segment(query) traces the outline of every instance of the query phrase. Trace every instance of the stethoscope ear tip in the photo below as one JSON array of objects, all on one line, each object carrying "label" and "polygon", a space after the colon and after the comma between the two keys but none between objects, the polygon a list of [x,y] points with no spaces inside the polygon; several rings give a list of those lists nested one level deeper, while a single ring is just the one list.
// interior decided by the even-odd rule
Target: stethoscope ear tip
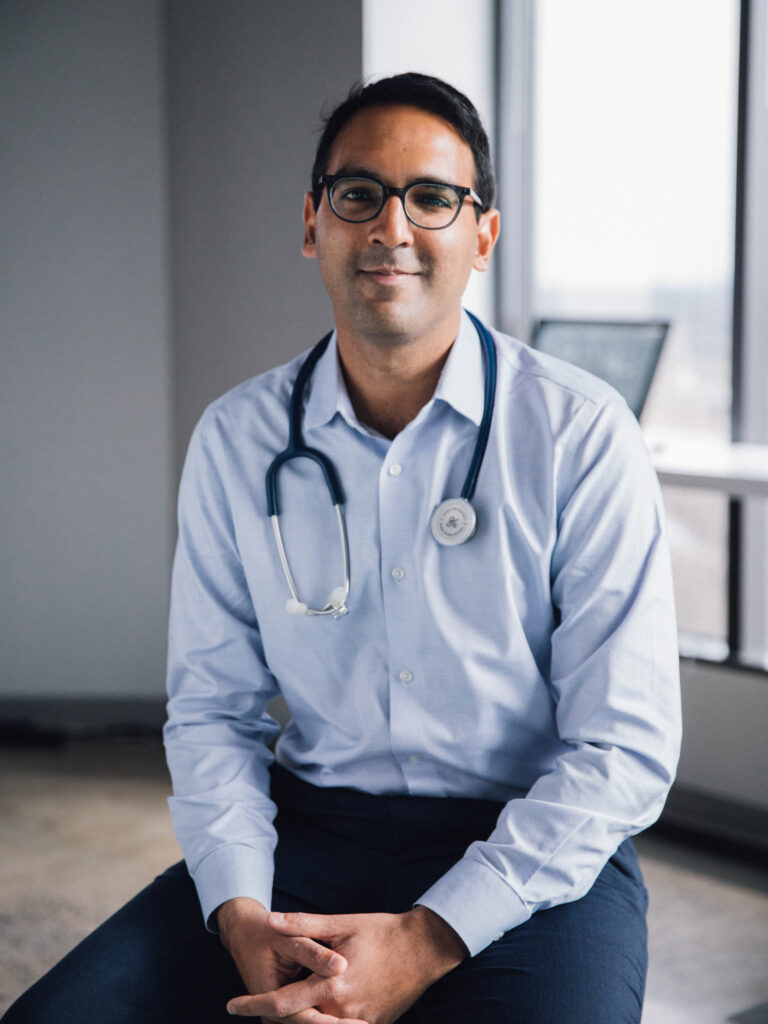
[{"label": "stethoscope ear tip", "polygon": [[286,601],[285,608],[288,613],[297,615],[302,614],[302,615],[307,613],[307,604],[292,597]]}]

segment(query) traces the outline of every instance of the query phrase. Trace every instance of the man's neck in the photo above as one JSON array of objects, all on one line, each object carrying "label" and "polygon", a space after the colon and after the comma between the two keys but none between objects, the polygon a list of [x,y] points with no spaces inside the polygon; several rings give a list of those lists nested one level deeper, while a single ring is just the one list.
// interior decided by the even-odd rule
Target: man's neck
[{"label": "man's neck", "polygon": [[352,406],[359,421],[391,439],[413,420],[432,397],[456,335],[455,330],[439,338],[427,338],[395,345],[367,344],[357,336],[353,339],[340,327],[337,331],[337,343],[342,370]]}]

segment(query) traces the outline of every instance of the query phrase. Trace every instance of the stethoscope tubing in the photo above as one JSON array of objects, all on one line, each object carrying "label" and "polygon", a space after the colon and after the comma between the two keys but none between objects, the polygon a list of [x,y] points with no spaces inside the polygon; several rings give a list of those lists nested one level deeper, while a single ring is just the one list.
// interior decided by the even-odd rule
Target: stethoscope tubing
[{"label": "stethoscope tubing", "polygon": [[275,458],[269,467],[266,474],[267,508],[270,517],[279,516],[278,472],[285,463],[295,458],[306,457],[316,462],[322,471],[334,505],[342,505],[345,501],[345,495],[336,469],[332,461],[320,451],[304,444],[301,421],[303,393],[317,363],[327,348],[333,332],[329,332],[312,349],[302,365],[295,381],[289,406],[289,439],[287,448]]},{"label": "stethoscope tubing", "polygon": [[460,496],[470,502],[474,494],[479,474],[484,458],[489,438],[495,402],[497,364],[495,346],[492,336],[484,324],[471,312],[466,312],[478,332],[485,356],[485,386],[483,414],[473,455]]},{"label": "stethoscope tubing", "polygon": [[[350,562],[348,540],[343,510],[345,496],[337,470],[330,458],[317,449],[305,444],[302,431],[303,397],[306,386],[319,360],[326,350],[333,332],[329,332],[312,349],[300,367],[293,387],[289,405],[289,435],[287,448],[273,459],[266,474],[267,509],[271,520],[280,561],[291,595],[286,607],[289,611],[311,615],[332,615],[335,619],[347,612],[346,601],[350,585]],[[300,601],[288,561],[279,525],[280,510],[278,484],[278,474],[284,464],[296,458],[308,458],[320,466],[336,512],[342,548],[344,571],[344,585],[334,589],[323,609],[312,609]],[[433,517],[433,534],[443,544],[463,543],[475,533],[475,516],[471,503],[489,439],[495,400],[497,370],[495,344],[489,331],[477,317],[466,311],[476,329],[483,349],[485,365],[484,409],[472,458],[461,492],[460,499],[449,499],[441,503]],[[466,515],[471,520],[463,530],[451,537],[436,526],[434,520],[447,505],[446,516],[460,519]]]}]

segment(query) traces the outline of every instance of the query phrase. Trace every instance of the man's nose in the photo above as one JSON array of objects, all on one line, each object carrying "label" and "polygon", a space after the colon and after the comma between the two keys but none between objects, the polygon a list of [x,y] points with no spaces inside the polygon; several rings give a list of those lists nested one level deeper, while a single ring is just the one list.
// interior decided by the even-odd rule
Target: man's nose
[{"label": "man's nose", "polygon": [[382,244],[390,248],[413,244],[413,226],[406,216],[403,203],[399,197],[390,195],[376,218],[370,222],[370,238],[371,242]]}]

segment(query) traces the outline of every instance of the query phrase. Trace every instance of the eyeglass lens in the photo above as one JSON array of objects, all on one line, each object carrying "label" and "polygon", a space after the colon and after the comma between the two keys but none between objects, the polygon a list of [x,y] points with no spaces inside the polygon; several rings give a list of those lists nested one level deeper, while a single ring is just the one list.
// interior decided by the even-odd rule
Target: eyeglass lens
[{"label": "eyeglass lens", "polygon": [[[460,203],[460,198],[456,191],[449,186],[436,183],[417,183],[407,188],[404,196],[406,213],[417,226],[428,228],[439,228],[449,225],[456,217]],[[374,180],[355,178],[341,178],[332,185],[330,197],[333,210],[343,219],[354,222],[361,222],[374,218],[383,206],[384,195],[382,186]]]}]

